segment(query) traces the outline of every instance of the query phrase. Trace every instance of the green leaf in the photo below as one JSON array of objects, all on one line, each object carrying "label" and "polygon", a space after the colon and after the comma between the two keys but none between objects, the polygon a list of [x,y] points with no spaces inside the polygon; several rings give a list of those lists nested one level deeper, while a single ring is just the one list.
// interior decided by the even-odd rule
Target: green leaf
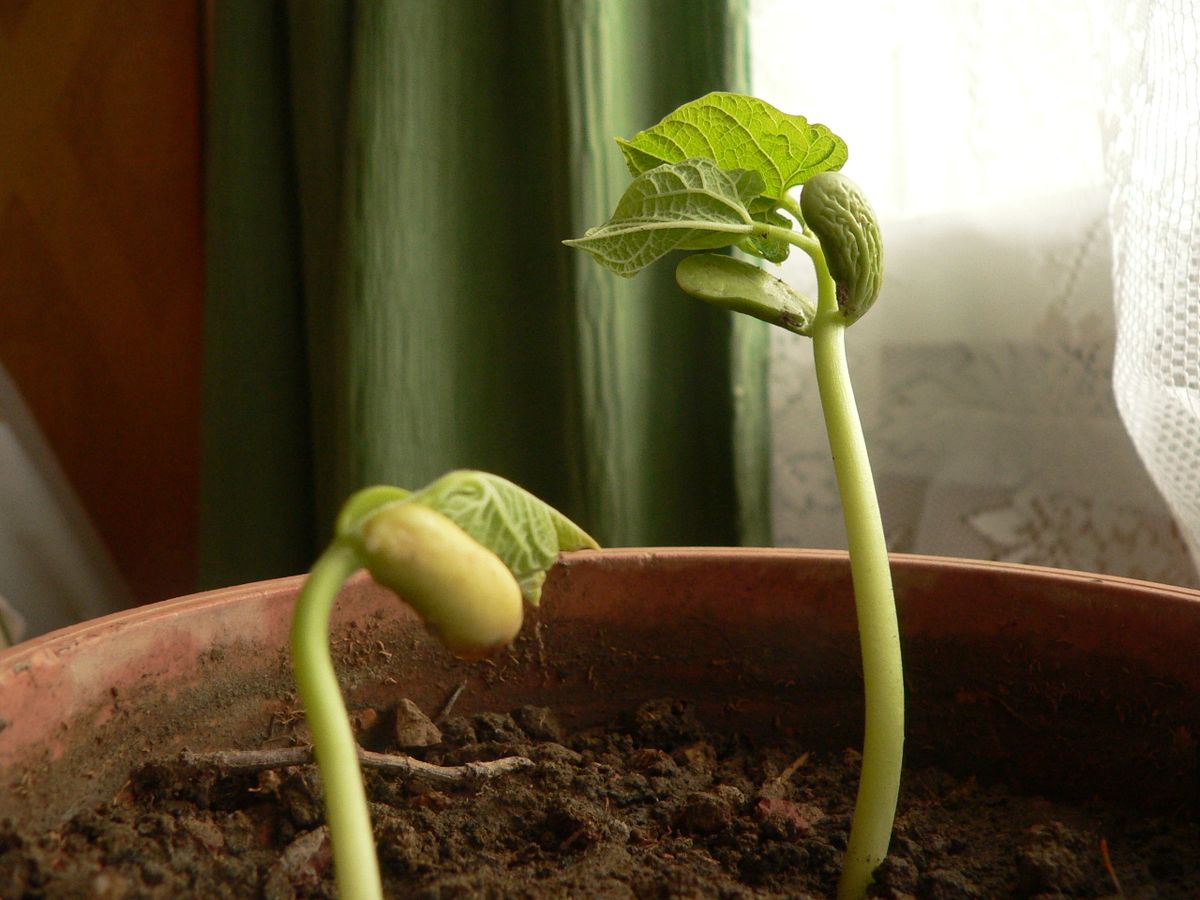
[{"label": "green leaf", "polygon": [[546,572],[554,563],[560,552],[581,549],[599,549],[596,541],[558,511],[510,481],[483,471],[458,470],[447,474],[402,502],[416,502],[440,512],[501,559],[517,580],[525,599],[533,605],[538,604]]},{"label": "green leaf", "polygon": [[755,173],[737,170],[725,171],[710,159],[689,159],[681,162],[659,166],[640,175],[630,184],[609,221],[603,225],[588,230],[582,238],[563,242],[587,251],[601,264],[620,275],[630,277],[673,249],[713,249],[733,244],[754,231],[755,224],[748,210],[749,204],[762,193],[762,180]]},{"label": "green leaf", "polygon": [[744,169],[758,173],[763,180],[762,194],[777,201],[792,187],[803,183],[817,173],[839,169],[847,161],[848,153],[845,142],[824,125],[810,123],[802,116],[785,114],[764,101],[742,95],[714,92],[681,106],[653,127],[639,133],[631,140],[617,139],[631,173],[636,176],[665,163],[700,157],[714,160],[723,169]]},{"label": "green leaf", "polygon": [[714,254],[698,254],[685,257],[676,268],[676,280],[681,289],[692,296],[717,306],[754,317],[798,334],[809,335],[816,312],[815,304],[795,291],[784,282],[754,265],[726,256]]}]

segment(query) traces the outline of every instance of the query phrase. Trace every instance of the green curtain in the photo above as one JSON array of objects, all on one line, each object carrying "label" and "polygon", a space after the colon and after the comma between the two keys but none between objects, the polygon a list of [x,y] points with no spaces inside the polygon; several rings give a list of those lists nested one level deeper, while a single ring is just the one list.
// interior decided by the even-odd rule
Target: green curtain
[{"label": "green curtain", "polygon": [[210,94],[205,397],[201,533],[202,583],[218,585],[301,571],[309,565],[338,505],[351,490],[373,482],[417,487],[452,467],[484,468],[512,478],[571,515],[607,545],[718,545],[767,541],[766,333],[759,322],[744,322],[681,296],[665,263],[631,281],[615,278],[560,241],[606,219],[629,179],[613,137],[631,135],[689,99],[715,89],[746,90],[746,0],[395,0],[354,4],[298,0],[289,4],[215,3]]}]

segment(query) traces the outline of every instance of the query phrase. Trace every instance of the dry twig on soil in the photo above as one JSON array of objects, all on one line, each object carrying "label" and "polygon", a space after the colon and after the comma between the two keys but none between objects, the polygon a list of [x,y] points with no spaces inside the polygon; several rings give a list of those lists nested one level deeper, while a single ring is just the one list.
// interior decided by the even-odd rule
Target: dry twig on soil
[{"label": "dry twig on soil", "polygon": [[[423,776],[444,783],[458,782],[470,779],[487,779],[531,767],[534,763],[528,758],[519,756],[507,757],[485,762],[471,762],[457,766],[442,766],[429,763],[407,756],[373,752],[358,748],[359,763],[364,767],[385,769]],[[311,764],[314,760],[312,749],[308,747],[292,747],[255,750],[235,750],[202,752],[184,751],[179,758],[186,764],[196,766],[214,766],[233,771],[255,771]]]}]

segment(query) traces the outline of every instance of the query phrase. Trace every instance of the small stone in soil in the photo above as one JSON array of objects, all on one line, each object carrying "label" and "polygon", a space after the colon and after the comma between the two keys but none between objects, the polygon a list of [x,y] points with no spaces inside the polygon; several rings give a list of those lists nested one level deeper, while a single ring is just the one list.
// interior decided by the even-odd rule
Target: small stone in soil
[{"label": "small stone in soil", "polygon": [[760,824],[763,835],[767,837],[782,840],[795,840],[811,832],[815,824],[821,821],[825,816],[819,808],[811,804],[801,804],[788,800],[779,798],[763,797],[758,800],[754,812],[755,818]]},{"label": "small stone in soil", "polygon": [[379,713],[373,708],[368,707],[363,709],[356,710],[350,713],[351,723],[353,731],[361,742],[363,736],[370,732],[379,722]]},{"label": "small stone in soil", "polygon": [[678,767],[671,755],[660,749],[647,747],[633,751],[628,758],[628,764],[631,769],[651,775],[660,776],[669,776],[674,774],[678,771]]},{"label": "small stone in soil", "polygon": [[443,733],[438,727],[415,703],[408,699],[402,699],[395,709],[395,721],[393,734],[396,747],[405,749],[431,746],[441,743],[443,739]]},{"label": "small stone in soil", "polygon": [[1042,825],[1035,825],[1027,830],[1025,839],[1017,854],[1018,891],[1023,896],[1052,892],[1075,894],[1086,888],[1089,880],[1081,863],[1080,850],[1085,852],[1091,847],[1099,848],[1099,837],[1089,840],[1057,821]]},{"label": "small stone in soil", "polygon": [[705,729],[696,717],[694,705],[685,701],[665,699],[643,703],[634,714],[634,734],[645,746],[677,747],[681,744],[697,741],[704,737]]},{"label": "small stone in soil", "polygon": [[956,869],[936,868],[921,876],[918,882],[917,892],[918,896],[932,900],[962,900],[962,898],[973,898],[981,896],[977,888],[971,884],[964,874]]},{"label": "small stone in soil", "polygon": [[505,713],[486,712],[477,714],[471,717],[471,722],[478,742],[516,743],[524,741],[525,734],[514,720],[513,716]]},{"label": "small stone in soil", "polygon": [[692,794],[687,798],[677,818],[676,827],[685,832],[704,835],[710,835],[729,827],[733,821],[734,811],[732,804],[725,798],[711,792],[700,791]]},{"label": "small stone in soil", "polygon": [[533,740],[561,742],[565,734],[564,730],[556,715],[549,708],[527,705],[513,711],[512,716],[518,726]]},{"label": "small stone in soil", "polygon": [[873,883],[869,892],[871,897],[897,898],[916,895],[919,882],[919,871],[911,861],[901,856],[889,854],[875,871]]}]

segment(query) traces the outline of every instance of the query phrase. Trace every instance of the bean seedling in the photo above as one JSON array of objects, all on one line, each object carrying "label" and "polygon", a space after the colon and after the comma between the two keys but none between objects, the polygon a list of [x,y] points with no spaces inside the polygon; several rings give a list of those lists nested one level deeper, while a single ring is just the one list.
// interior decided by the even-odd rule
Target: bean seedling
[{"label": "bean seedling", "polygon": [[314,755],[321,775],[338,893],[344,900],[377,900],[383,893],[355,739],[335,675],[329,644],[329,620],[340,585],[364,567],[376,581],[399,594],[453,653],[466,658],[481,658],[511,643],[522,625],[524,601],[537,606],[546,572],[562,550],[597,549],[595,541],[559,512],[505,479],[482,472],[462,470],[449,473],[416,493],[393,487],[369,487],[350,497],[339,514],[332,542],[315,564],[297,599],[290,640],[296,683],[311,731]]},{"label": "bean seedling", "polygon": [[[794,246],[809,255],[817,275],[818,296],[815,304],[760,267],[729,256],[706,253],[686,256],[676,268],[677,283],[690,296],[812,338],[817,381],[845,521],[862,654],[866,716],[860,782],[838,895],[841,900],[865,897],[874,870],[887,854],[898,796],[904,736],[904,697],[898,624],[882,522],[846,359],[845,331],[873,305],[882,285],[882,248],[876,216],[858,186],[837,172],[848,158],[846,144],[826,127],[783,113],[759,99],[726,93],[712,93],[682,106],[629,141],[617,139],[633,178],[609,221],[566,243],[589,252],[600,265],[628,278],[673,250],[711,250],[730,246],[775,264],[783,261]],[[798,202],[788,191],[801,186]]]}]

